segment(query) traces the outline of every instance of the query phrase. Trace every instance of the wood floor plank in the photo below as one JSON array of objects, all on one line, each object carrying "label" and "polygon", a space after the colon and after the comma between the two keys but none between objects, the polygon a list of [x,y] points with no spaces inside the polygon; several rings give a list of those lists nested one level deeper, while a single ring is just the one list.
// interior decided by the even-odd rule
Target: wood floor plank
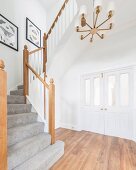
[{"label": "wood floor plank", "polygon": [[56,136],[57,140],[61,140],[65,142],[65,152],[64,156],[49,170],[136,170],[136,143],[129,140],[113,137],[98,134],[84,131],[79,132],[60,128],[56,130]]}]

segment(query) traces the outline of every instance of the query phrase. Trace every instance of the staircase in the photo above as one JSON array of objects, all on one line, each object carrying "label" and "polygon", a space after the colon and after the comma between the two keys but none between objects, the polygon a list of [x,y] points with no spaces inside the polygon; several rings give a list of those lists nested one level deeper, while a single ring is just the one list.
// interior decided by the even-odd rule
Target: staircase
[{"label": "staircase", "polygon": [[36,121],[38,117],[37,113],[30,112],[32,108],[31,104],[26,104],[25,99],[23,95],[23,86],[18,86],[18,90],[12,91],[11,91],[9,96],[7,96],[7,100],[8,106],[7,110],[8,114],[7,116],[8,122],[8,170],[47,170],[63,155],[64,151],[64,144],[62,141],[58,141],[53,145],[51,145],[51,136],[47,133],[44,132],[44,123]]},{"label": "staircase", "polygon": [[[64,153],[64,143],[61,141],[56,141],[55,138],[55,87],[54,80],[51,78],[48,84],[47,69],[47,59],[51,58],[51,54],[54,50],[67,30],[72,20],[75,16],[77,12],[77,7],[76,0],[65,0],[52,25],[47,34],[45,33],[43,37],[43,47],[32,50],[31,52],[25,44],[23,54],[23,85],[18,86],[16,90],[10,92],[10,95],[7,96],[7,75],[4,69],[5,66],[3,61],[0,59],[0,170],[48,170]],[[34,108],[35,112],[32,112],[32,108]],[[26,100],[27,101],[32,104],[27,104]]]}]

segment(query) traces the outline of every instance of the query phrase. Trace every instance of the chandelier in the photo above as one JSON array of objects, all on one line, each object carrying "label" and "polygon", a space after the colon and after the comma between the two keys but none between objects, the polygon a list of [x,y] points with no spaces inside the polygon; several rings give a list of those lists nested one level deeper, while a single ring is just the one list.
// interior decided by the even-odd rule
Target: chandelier
[{"label": "chandelier", "polygon": [[[113,28],[113,23],[111,21],[112,16],[113,18],[114,10],[114,2],[111,0],[110,0],[108,8],[108,12],[107,19],[102,22],[103,23],[98,24],[98,18],[100,13],[102,9],[102,0],[93,0],[93,22],[92,26],[88,24],[86,17],[87,15],[87,9],[85,5],[82,5],[80,9],[79,16],[80,14],[80,24],[78,19],[76,22],[76,31],[82,33],[86,33],[85,35],[81,35],[81,40],[85,39],[86,37],[90,36],[90,42],[93,42],[94,35],[98,36],[100,39],[104,39],[104,34],[102,32],[110,30]],[[102,26],[106,23],[108,23],[106,22],[110,21],[108,28],[103,28]]]}]

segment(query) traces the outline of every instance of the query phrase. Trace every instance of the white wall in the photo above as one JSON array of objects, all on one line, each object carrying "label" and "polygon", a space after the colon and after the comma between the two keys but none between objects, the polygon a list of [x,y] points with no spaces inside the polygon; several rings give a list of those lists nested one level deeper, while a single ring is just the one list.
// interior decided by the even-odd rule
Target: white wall
[{"label": "white wall", "polygon": [[[121,67],[131,65],[136,65],[136,51],[135,47],[136,41],[135,37],[133,35],[133,31],[135,30],[131,30],[131,33],[127,31],[120,35],[121,34],[114,35],[110,37],[109,37],[102,42],[101,40],[98,40],[92,44],[89,50],[89,48],[84,50],[74,64],[67,72],[62,78],[60,82],[61,86],[61,94],[60,101],[61,105],[60,126],[70,128],[78,129],[82,129],[82,125],[87,123],[85,122],[84,116],[81,112],[80,107],[80,76],[87,73],[102,71],[108,69],[118,68]],[[133,135],[135,138],[136,134],[136,115],[134,111],[134,130],[133,128],[132,130],[134,135]],[[126,36],[126,40],[124,40],[125,34]],[[128,33],[130,37],[127,37]]]},{"label": "white wall", "polygon": [[44,31],[45,33],[46,27],[46,12],[45,10],[38,0],[0,0],[0,13],[8,19],[17,26],[19,27],[19,52],[17,52],[1,44],[0,45],[0,59],[3,59],[5,63],[8,76],[8,91],[11,89],[15,88],[16,85],[22,82],[22,68],[23,64],[22,62],[23,52],[23,48],[24,44],[27,44],[29,48],[30,49],[37,48],[31,44],[27,41],[26,40],[26,17],[27,17],[39,27],[42,31],[42,36]]}]

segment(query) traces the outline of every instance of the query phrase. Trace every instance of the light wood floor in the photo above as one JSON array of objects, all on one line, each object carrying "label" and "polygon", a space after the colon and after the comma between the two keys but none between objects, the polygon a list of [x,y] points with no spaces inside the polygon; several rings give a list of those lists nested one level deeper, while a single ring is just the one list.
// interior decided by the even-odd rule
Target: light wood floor
[{"label": "light wood floor", "polygon": [[128,140],[112,137],[97,134],[89,132],[84,131],[78,132],[60,128],[56,130],[56,136],[57,140],[61,140],[65,142],[65,153],[63,157],[50,169],[52,170],[136,170],[136,143],[133,142]]}]

